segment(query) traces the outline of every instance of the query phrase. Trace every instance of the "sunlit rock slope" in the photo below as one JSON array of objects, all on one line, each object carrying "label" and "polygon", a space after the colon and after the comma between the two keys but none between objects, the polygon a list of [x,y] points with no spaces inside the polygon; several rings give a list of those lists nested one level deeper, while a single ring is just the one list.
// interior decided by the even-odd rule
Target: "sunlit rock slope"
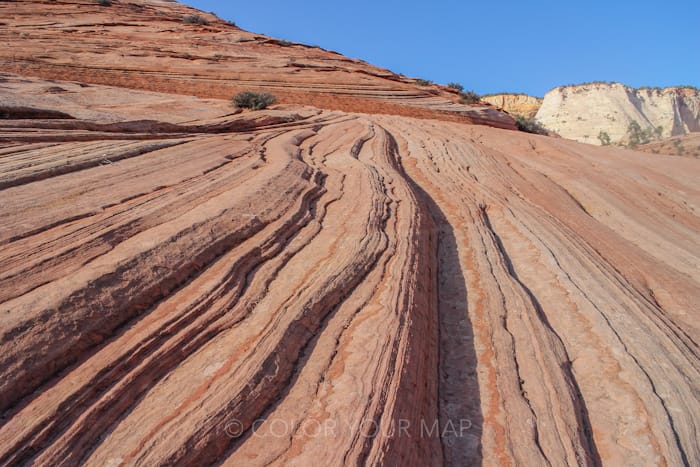
[{"label": "sunlit rock slope", "polygon": [[[26,60],[4,61],[0,90],[0,282],[0,464],[5,465],[460,465],[698,465],[699,398],[700,198],[698,160],[599,147],[469,123],[470,114],[438,112],[415,118],[386,105],[377,113],[308,106],[290,97],[271,110],[242,112],[202,90],[200,78],[175,73],[167,79],[140,69],[128,73],[85,70],[96,65],[56,37],[83,37],[83,23],[102,7],[125,24],[140,20],[140,12],[122,1],[109,8],[72,2],[25,9],[27,2],[3,2],[3,20],[32,24],[23,42],[34,48],[40,29],[52,58],[73,62],[48,68]],[[178,83],[176,94],[129,89],[136,79]],[[67,81],[39,79],[51,69],[78,72]],[[179,4],[152,1],[142,7],[178,12]],[[56,18],[73,18],[75,32],[61,32]],[[25,26],[3,27],[3,35],[20,38]],[[122,69],[138,67],[139,56],[120,59]],[[64,16],[42,16],[53,7],[71,10]],[[136,29],[156,41],[161,31]],[[117,31],[99,27],[106,39],[117,37]],[[380,94],[361,103],[389,101]],[[426,108],[409,102],[402,109]],[[173,19],[171,29],[186,27]]]}]

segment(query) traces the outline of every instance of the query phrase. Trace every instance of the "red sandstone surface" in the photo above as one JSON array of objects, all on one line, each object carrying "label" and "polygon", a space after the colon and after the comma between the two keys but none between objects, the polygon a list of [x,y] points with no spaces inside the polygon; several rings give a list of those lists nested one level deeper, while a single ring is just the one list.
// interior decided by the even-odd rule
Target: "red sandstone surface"
[{"label": "red sandstone surface", "polygon": [[[0,26],[0,69],[26,75],[163,92],[227,99],[240,90],[266,91],[274,93],[282,103],[304,104],[329,109],[353,112],[381,113],[487,124],[504,128],[515,129],[513,118],[484,103],[480,105],[461,105],[457,92],[446,87],[417,85],[415,79],[403,77],[390,71],[313,46],[282,41],[242,30],[214,16],[174,2],[155,0],[140,2],[114,1],[108,8],[93,0],[63,2],[45,1],[27,1],[2,3],[0,12],[6,20]],[[188,24],[183,19],[195,16],[208,24]]]},{"label": "red sandstone surface", "polygon": [[[509,119],[488,107],[460,106],[447,90],[417,87],[413,81],[319,49],[281,43],[237,29],[210,16],[208,26],[184,24],[180,18],[193,11],[176,3],[156,1],[101,7],[91,2],[26,2],[1,2],[0,123],[0,458],[2,465],[477,465],[696,465],[700,462],[699,417],[700,188],[700,161],[590,145],[507,130]],[[240,111],[221,98],[247,88],[275,92],[283,103],[263,111]]]}]

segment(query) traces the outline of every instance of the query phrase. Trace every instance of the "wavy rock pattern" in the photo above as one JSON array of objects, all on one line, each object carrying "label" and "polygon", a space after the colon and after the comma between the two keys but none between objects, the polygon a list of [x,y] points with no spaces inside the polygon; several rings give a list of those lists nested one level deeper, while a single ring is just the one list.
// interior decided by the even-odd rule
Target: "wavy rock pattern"
[{"label": "wavy rock pattern", "polygon": [[[315,46],[292,43],[245,31],[214,16],[177,3],[163,0],[146,0],[136,3],[115,0],[110,8],[101,6],[94,0],[73,0],[65,2],[29,0],[20,2],[0,2],[0,18],[11,19],[12,28],[0,27],[0,69],[24,75],[119,86],[135,89],[227,99],[237,92],[251,90],[272,92],[284,103],[311,105],[321,108],[354,112],[381,113],[485,124],[502,128],[516,129],[512,118],[488,105],[461,105],[457,92],[446,87],[416,85],[416,80]],[[195,15],[208,24],[188,24],[182,21]]]},{"label": "wavy rock pattern", "polygon": [[[353,113],[289,105],[258,112],[234,112],[226,101],[6,75],[2,74],[2,102],[13,111],[0,124],[0,465],[75,465],[360,465],[695,465],[699,464],[700,376],[698,309],[700,298],[700,167],[696,158],[671,158],[451,121],[409,118],[402,113]],[[147,5],[182,8],[154,0]]]},{"label": "wavy rock pattern", "polygon": [[[700,457],[697,440],[699,366],[696,307],[699,285],[697,161],[666,158],[463,124],[336,112],[272,110],[228,116],[213,114],[204,122],[148,124],[148,137],[131,123],[91,124],[84,120],[4,120],[0,132],[7,139],[1,154],[0,305],[0,407],[6,412],[0,429],[1,463],[108,465],[217,462],[228,465],[301,464],[320,458],[331,464],[359,463],[457,465],[476,463],[577,465],[663,463],[692,466]],[[61,128],[62,138],[41,142],[52,126]]]}]

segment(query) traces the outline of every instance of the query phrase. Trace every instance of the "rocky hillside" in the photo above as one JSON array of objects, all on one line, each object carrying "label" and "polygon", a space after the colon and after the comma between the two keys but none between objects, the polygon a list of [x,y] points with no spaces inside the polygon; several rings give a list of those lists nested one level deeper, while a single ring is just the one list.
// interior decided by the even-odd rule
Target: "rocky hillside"
[{"label": "rocky hillside", "polygon": [[655,154],[659,154],[700,158],[700,133],[690,133],[688,134],[676,136],[658,141],[654,141],[637,147],[638,150]]},{"label": "rocky hillside", "polygon": [[[513,120],[489,106],[462,106],[455,95],[329,52],[248,33],[206,14],[167,1],[113,2],[111,7],[87,1],[1,2],[0,147],[0,465],[237,465],[700,465],[700,318],[700,189],[700,161],[584,144],[509,130]],[[260,112],[234,108],[229,98],[234,91],[248,88],[275,92],[282,103]]]},{"label": "rocky hillside", "polygon": [[175,2],[163,0],[111,1],[109,6],[101,6],[97,0],[58,2],[33,0],[18,2],[0,2],[0,18],[11,18],[12,27],[0,27],[0,69],[30,76],[123,86],[127,88],[228,99],[235,93],[244,90],[273,92],[280,102],[310,105],[328,109],[392,114],[486,124],[503,128],[516,128],[511,117],[486,105],[463,105],[456,90],[434,85],[419,86],[419,81],[313,46],[289,42],[245,31],[209,13],[201,12]]},{"label": "rocky hillside", "polygon": [[555,88],[546,94],[536,115],[536,119],[549,129],[563,137],[591,144],[601,144],[600,133],[605,132],[612,144],[628,144],[630,140],[628,129],[632,122],[637,122],[642,132],[646,131],[650,138],[659,139],[677,135],[700,131],[700,90],[692,88],[681,88],[675,87],[662,89],[650,88],[634,89],[618,83],[593,83]]},{"label": "rocky hillside", "polygon": [[534,118],[542,103],[542,98],[535,97],[524,94],[494,94],[482,96],[481,100],[491,104],[498,109],[502,109],[512,115],[521,115],[527,118]]}]

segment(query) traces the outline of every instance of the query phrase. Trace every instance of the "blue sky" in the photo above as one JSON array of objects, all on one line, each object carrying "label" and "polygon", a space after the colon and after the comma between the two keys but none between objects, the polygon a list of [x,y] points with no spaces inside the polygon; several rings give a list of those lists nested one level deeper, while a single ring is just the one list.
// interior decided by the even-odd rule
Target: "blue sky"
[{"label": "blue sky", "polygon": [[597,80],[622,82],[635,87],[686,84],[700,87],[700,0],[630,1],[626,0],[552,1],[455,1],[451,0],[413,1],[376,0],[332,1],[309,0],[304,2],[285,0],[241,1],[183,0],[188,4],[202,10],[213,12],[247,30],[283,39],[317,45],[409,76],[427,79],[440,83],[457,82],[481,94],[505,91],[526,93],[539,96],[555,86]]}]

